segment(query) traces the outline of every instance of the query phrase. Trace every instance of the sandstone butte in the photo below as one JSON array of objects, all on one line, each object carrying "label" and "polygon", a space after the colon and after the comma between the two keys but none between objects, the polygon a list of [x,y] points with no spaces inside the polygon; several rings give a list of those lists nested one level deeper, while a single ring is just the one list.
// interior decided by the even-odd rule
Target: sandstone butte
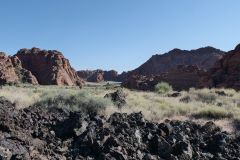
[{"label": "sandstone butte", "polygon": [[27,83],[45,85],[67,85],[72,86],[76,85],[81,87],[84,83],[82,79],[78,77],[77,73],[71,66],[69,62],[63,55],[61,52],[54,50],[42,50],[38,48],[34,48],[30,49],[22,49],[17,52],[14,56],[7,56],[3,53],[0,54],[0,69],[1,67],[0,76],[0,80],[1,84],[16,83]]}]

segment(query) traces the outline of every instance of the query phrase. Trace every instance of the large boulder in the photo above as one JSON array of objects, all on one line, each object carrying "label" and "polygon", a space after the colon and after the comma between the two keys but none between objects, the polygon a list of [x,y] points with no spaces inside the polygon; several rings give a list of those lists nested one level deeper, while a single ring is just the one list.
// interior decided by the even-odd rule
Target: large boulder
[{"label": "large boulder", "polygon": [[114,104],[120,108],[124,106],[124,104],[125,106],[127,102],[126,101],[126,93],[124,93],[123,89],[119,89],[115,92],[106,94],[104,97],[106,98],[110,98]]},{"label": "large boulder", "polygon": [[22,49],[18,51],[16,55],[13,56],[16,57],[21,61],[22,65],[23,68],[29,70],[36,78],[39,84],[44,85],[69,85],[71,86],[76,85],[80,85],[80,87],[83,83],[81,79],[78,76],[75,71],[71,66],[69,62],[63,55],[61,52],[54,50],[42,50],[37,48],[34,48],[30,49]]}]

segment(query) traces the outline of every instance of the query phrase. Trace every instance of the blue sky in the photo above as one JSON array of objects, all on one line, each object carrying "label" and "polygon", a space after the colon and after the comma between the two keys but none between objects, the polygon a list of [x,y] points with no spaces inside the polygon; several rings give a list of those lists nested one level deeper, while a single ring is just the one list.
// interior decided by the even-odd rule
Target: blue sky
[{"label": "blue sky", "polygon": [[56,49],[62,51],[76,70],[85,69],[115,69],[119,71],[134,69],[144,62],[154,54],[160,54],[168,51],[174,48],[189,49],[198,48],[204,46],[212,46],[225,50],[232,50],[240,41],[240,14],[239,10],[240,0],[68,0],[0,0],[0,50],[12,55],[16,53],[20,48],[28,48],[37,47],[45,49]]}]

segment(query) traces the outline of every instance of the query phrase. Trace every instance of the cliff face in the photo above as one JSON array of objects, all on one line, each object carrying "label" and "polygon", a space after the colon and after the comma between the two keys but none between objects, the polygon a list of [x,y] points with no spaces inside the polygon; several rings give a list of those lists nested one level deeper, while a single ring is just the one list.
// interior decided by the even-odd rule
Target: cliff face
[{"label": "cliff face", "polygon": [[149,60],[142,65],[136,69],[130,72],[132,74],[148,75],[155,74],[153,75],[164,73],[176,68],[177,66],[182,65],[194,65],[201,69],[206,70],[210,69],[215,63],[217,61],[223,56],[225,52],[219,50],[212,47],[206,47],[204,48],[200,48],[195,50],[191,50],[189,51],[185,50],[175,49],[167,53],[160,55],[156,55],[152,56]]},{"label": "cliff face", "polygon": [[17,57],[21,62],[23,67],[24,68],[30,71],[36,78],[39,84],[44,85],[71,85],[69,86],[76,85],[82,85],[82,81],[81,80],[77,75],[75,71],[71,66],[68,60],[64,58],[63,54],[61,52],[54,50],[41,50],[37,48],[33,48],[31,49],[22,49],[13,57]]},{"label": "cliff face", "polygon": [[234,50],[230,51],[219,60],[214,66],[210,73],[209,78],[212,82],[212,87],[218,87],[233,88],[239,90],[240,90],[240,44],[236,46],[236,47]]},{"label": "cliff face", "polygon": [[15,83],[19,81],[19,79],[15,71],[15,69],[11,60],[11,58],[4,53],[2,52],[0,52],[0,84],[4,84]]}]

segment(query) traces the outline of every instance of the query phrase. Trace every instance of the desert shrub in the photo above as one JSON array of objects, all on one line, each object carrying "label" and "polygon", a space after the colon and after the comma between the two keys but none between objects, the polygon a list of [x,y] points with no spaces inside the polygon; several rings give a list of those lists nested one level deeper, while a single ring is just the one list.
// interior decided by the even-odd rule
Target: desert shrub
[{"label": "desert shrub", "polygon": [[232,118],[233,116],[233,114],[227,111],[226,110],[226,109],[218,107],[219,108],[211,107],[207,107],[202,109],[198,112],[196,113],[194,113],[191,115],[195,118],[200,118],[213,119],[217,119]]},{"label": "desert shrub", "polygon": [[212,93],[208,93],[201,92],[197,93],[197,99],[195,99],[204,103],[213,104],[215,101],[216,103],[216,95]]},{"label": "desert shrub", "polygon": [[160,94],[165,94],[170,92],[171,90],[172,92],[172,86],[165,82],[161,82],[157,84],[157,86],[156,84],[154,88],[155,92],[159,93]]},{"label": "desert shrub", "polygon": [[84,92],[81,92],[81,93],[69,95],[70,94],[63,94],[63,93],[52,97],[48,97],[34,104],[36,106],[55,107],[64,109],[70,111],[79,111],[85,113],[99,112],[105,110],[105,109],[111,102],[107,99],[102,98],[98,97],[93,97],[88,94]]}]

